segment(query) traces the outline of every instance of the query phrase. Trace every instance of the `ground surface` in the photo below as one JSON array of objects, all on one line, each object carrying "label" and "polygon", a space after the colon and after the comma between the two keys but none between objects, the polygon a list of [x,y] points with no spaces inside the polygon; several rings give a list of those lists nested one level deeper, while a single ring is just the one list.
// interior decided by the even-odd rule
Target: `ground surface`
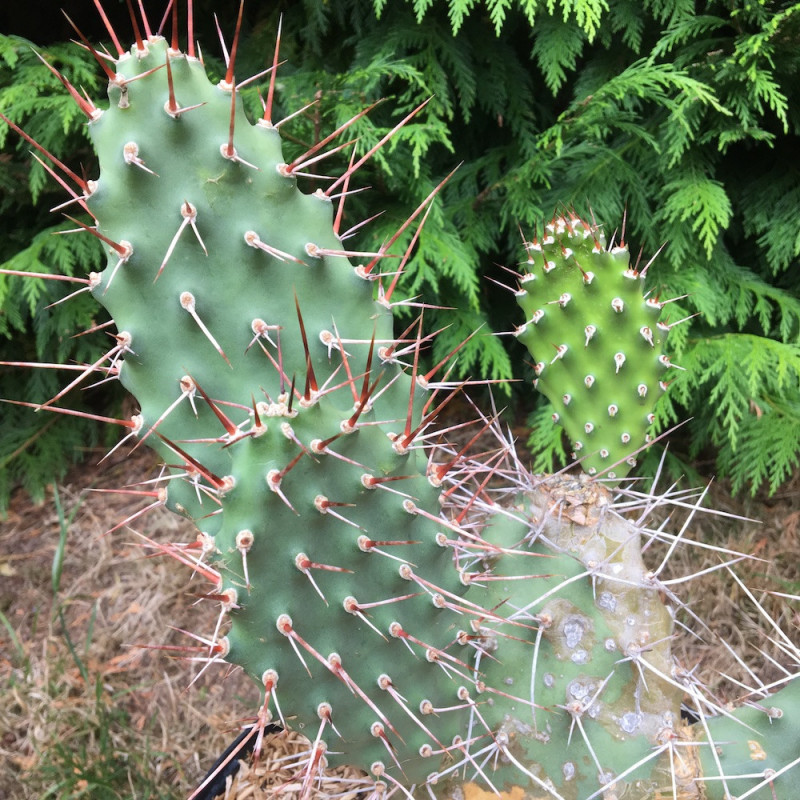
[{"label": "ground surface", "polygon": [[[14,496],[7,519],[0,522],[0,739],[0,800],[32,800],[36,798],[186,798],[257,706],[258,696],[249,680],[235,670],[215,666],[201,674],[201,666],[173,658],[175,653],[138,645],[185,645],[188,639],[176,628],[210,634],[215,622],[195,601],[201,584],[170,559],[149,557],[137,532],[160,541],[192,541],[195,533],[174,515],[159,509],[108,535],[104,533],[148,503],[150,498],[83,491],[132,485],[153,476],[156,464],[150,452],[138,452],[132,457],[111,459],[95,467],[99,454],[74,471],[57,492],[66,516],[78,507],[68,528],[58,594],[53,591],[52,568],[62,530],[51,493],[46,504],[35,508],[21,491]],[[796,478],[774,499],[731,500],[722,488],[712,490],[709,506],[761,520],[760,524],[705,516],[687,530],[686,536],[756,556],[761,560],[740,562],[735,569],[779,626],[800,645],[800,604],[763,592],[768,588],[789,594],[800,594],[800,478]],[[695,614],[732,645],[729,651],[710,633],[703,639],[679,635],[675,652],[724,699],[734,700],[741,691],[735,682],[754,683],[740,659],[765,682],[780,676],[782,658],[770,637],[775,633],[724,568],[675,586]],[[297,745],[280,736],[256,771],[244,770],[226,798],[261,800],[268,794],[259,787],[267,775],[271,787],[282,787],[282,797],[298,796],[299,786],[286,783],[280,760]],[[718,551],[682,547],[670,558],[669,571],[676,577],[716,567],[721,561]],[[341,791],[334,777],[322,790]]]}]

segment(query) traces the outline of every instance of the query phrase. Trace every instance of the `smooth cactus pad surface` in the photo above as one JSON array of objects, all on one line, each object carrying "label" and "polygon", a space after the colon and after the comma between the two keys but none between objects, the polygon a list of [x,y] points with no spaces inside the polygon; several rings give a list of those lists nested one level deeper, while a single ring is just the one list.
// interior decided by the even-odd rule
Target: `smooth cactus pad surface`
[{"label": "smooth cactus pad surface", "polygon": [[[269,724],[304,731],[310,746],[297,760],[299,795],[309,796],[322,769],[345,764],[360,767],[367,777],[344,788],[371,796],[580,800],[640,800],[787,796],[792,755],[785,742],[797,740],[797,681],[775,697],[760,688],[747,709],[734,712],[715,699],[674,658],[671,649],[683,603],[661,575],[664,564],[646,565],[642,544],[667,543],[667,555],[688,533],[669,534],[655,512],[666,504],[699,507],[685,492],[658,495],[611,489],[591,476],[622,477],[645,440],[667,367],[660,301],[646,297],[623,244],[607,249],[599,228],[572,214],[554,219],[528,248],[529,262],[517,296],[527,318],[517,333],[536,358],[537,386],[550,398],[588,475],[531,476],[495,416],[477,412],[475,421],[443,428],[440,413],[466,385],[447,381],[449,361],[423,368],[430,341],[419,317],[398,333],[392,317],[396,274],[410,254],[350,252],[339,238],[340,209],[354,168],[310,196],[297,188],[297,173],[325,152],[327,138],[288,164],[271,113],[272,84],[263,118],[252,125],[241,108],[231,57],[226,78],[213,86],[191,44],[187,53],[151,32],[145,18],[146,36],[107,65],[110,105],[102,110],[79,96],[101,164],[98,179],[79,183],[75,196],[89,220],[78,224],[108,245],[108,266],[85,285],[114,318],[113,347],[41,409],[59,411],[58,398],[96,373],[121,380],[140,405],[119,448],[151,445],[166,462],[141,511],[163,504],[196,523],[196,542],[145,542],[152,551],[173,557],[209,583],[204,598],[212,608],[208,630],[195,634],[193,659],[238,665],[261,687],[260,706],[245,729],[258,755]],[[681,720],[682,704],[701,719],[691,727]]]}]

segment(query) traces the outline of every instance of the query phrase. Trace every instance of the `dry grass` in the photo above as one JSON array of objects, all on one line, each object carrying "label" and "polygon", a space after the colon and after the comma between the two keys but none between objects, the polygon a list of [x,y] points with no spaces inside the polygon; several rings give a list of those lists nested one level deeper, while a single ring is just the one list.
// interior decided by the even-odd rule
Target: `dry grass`
[{"label": "dry grass", "polygon": [[[59,536],[59,521],[51,503],[34,509],[23,494],[15,495],[0,536],[2,579],[2,610],[15,633],[16,642],[3,647],[4,658],[0,662],[0,729],[4,731],[0,761],[0,798],[77,797],[82,790],[90,797],[182,797],[202,777],[206,764],[234,738],[237,720],[247,715],[257,696],[244,676],[209,670],[188,690],[193,673],[200,671],[157,651],[133,646],[139,644],[185,644],[185,638],[168,626],[203,631],[209,622],[193,604],[193,588],[177,565],[158,558],[146,558],[133,533],[125,529],[103,537],[104,532],[142,506],[141,498],[96,493],[80,494],[87,482],[96,488],[115,487],[147,478],[155,462],[148,452],[130,461],[97,470],[77,470],[59,493],[65,510],[81,505],[69,530],[59,597],[53,597],[51,567]],[[136,529],[156,538],[193,540],[192,528],[168,512],[158,510],[148,515]],[[57,612],[62,607],[66,633]]]},{"label": "dry grass", "polygon": [[[763,616],[728,569],[717,567],[735,557],[714,550],[688,546],[677,547],[670,557],[663,577],[668,580],[714,570],[672,587],[688,607],[677,617],[695,632],[702,633],[700,625],[692,619],[689,611],[708,624],[709,629],[701,640],[688,634],[676,637],[674,652],[687,669],[696,666],[696,673],[707,687],[722,700],[734,702],[745,693],[735,680],[751,686],[756,682],[741,662],[745,662],[761,681],[768,683],[785,674],[763,654],[769,655],[785,666],[791,666],[774,641],[777,637],[773,623],[791,638],[795,646],[800,645],[800,604],[770,593],[800,594],[800,478],[799,474],[784,487],[780,495],[770,499],[763,495],[753,498],[731,498],[725,487],[712,485],[705,507],[733,516],[699,513],[687,529],[687,538],[750,556],[731,568],[765,611]],[[678,530],[686,516],[679,514],[674,517],[670,530]],[[647,557],[650,564],[660,564],[661,554],[651,553]],[[736,520],[735,516],[747,518],[752,521]]]},{"label": "dry grass", "polygon": [[[258,693],[241,673],[217,667],[203,674],[188,688],[199,668],[137,644],[185,644],[185,638],[169,626],[204,632],[214,622],[193,603],[199,589],[175,563],[147,556],[129,528],[104,537],[103,533],[142,506],[141,498],[81,491],[86,486],[113,488],[150,477],[155,464],[152,454],[141,452],[132,459],[76,470],[58,493],[66,512],[81,503],[69,530],[59,594],[54,596],[50,573],[59,538],[59,521],[52,502],[35,509],[24,494],[16,494],[0,531],[0,608],[8,624],[0,628],[0,800],[44,798],[178,798],[187,796],[255,708]],[[743,562],[734,568],[750,587],[800,592],[800,477],[773,501],[735,502],[715,488],[711,503],[728,512],[762,519],[759,525],[703,515],[691,529],[691,537],[758,556],[764,561]],[[691,606],[767,682],[780,672],[753,648],[760,647],[777,658],[777,649],[769,641],[769,627],[725,569],[676,587]],[[676,642],[679,657],[724,699],[733,699],[742,691],[721,673],[751,684],[752,680],[735,656],[710,635],[702,642],[685,634]],[[287,797],[297,796],[299,790],[280,769],[281,759],[304,745],[289,737],[277,737],[257,770],[243,769],[226,796],[232,800],[260,800],[268,795],[264,782]],[[192,529],[160,508],[134,523],[135,529],[158,540],[193,540]],[[718,565],[719,554],[682,547],[672,557],[668,568],[674,577]],[[800,643],[798,606],[760,591],[756,595],[780,626]],[[341,785],[333,775],[327,788],[341,792]]]}]

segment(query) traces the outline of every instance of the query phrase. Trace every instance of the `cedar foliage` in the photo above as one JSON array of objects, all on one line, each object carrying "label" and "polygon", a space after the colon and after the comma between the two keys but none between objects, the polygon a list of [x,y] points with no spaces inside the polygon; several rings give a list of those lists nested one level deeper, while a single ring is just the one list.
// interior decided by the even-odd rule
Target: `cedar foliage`
[{"label": "cedar foliage", "polygon": [[[0,122],[0,265],[6,269],[85,276],[87,271],[100,268],[105,258],[94,237],[53,235],[75,226],[48,211],[65,200],[64,193],[29,154],[30,147]],[[92,363],[102,352],[102,337],[70,337],[102,320],[96,302],[85,293],[57,306],[47,307],[74,291],[75,285],[39,279],[23,279],[0,275],[0,361],[59,363]],[[62,85],[37,57],[30,42],[15,36],[0,35],[0,110],[80,175],[83,163],[90,170],[93,160],[82,114],[65,94]],[[35,414],[30,409],[4,404],[0,409],[0,513],[15,483],[23,484],[36,500],[41,500],[46,483],[62,477],[70,464],[80,456],[83,448],[96,442],[101,432],[98,426],[77,418],[45,413]],[[49,400],[65,383],[65,371],[50,369],[32,369],[0,366],[0,398],[39,402]],[[39,52],[74,82],[95,94],[102,88],[92,59],[69,42]],[[77,392],[70,400],[71,406],[87,410],[86,393]],[[76,206],[68,206],[64,212],[74,214]]]},{"label": "cedar foliage", "polygon": [[[500,266],[520,259],[520,228],[529,235],[559,207],[572,206],[612,225],[621,225],[627,209],[626,240],[639,244],[648,256],[667,243],[650,270],[651,290],[674,301],[670,321],[696,315],[670,333],[674,361],[682,366],[657,411],[661,430],[689,416],[691,421],[671,437],[685,460],[714,454],[717,472],[731,477],[735,491],[766,486],[774,493],[796,466],[800,449],[800,304],[797,271],[800,254],[800,160],[796,154],[800,55],[800,3],[740,0],[698,3],[679,0],[306,0],[246,9],[246,34],[239,53],[240,74],[257,73],[269,65],[279,13],[283,12],[283,46],[277,98],[286,114],[316,99],[317,103],[282,126],[289,157],[377,99],[388,98],[352,129],[362,153],[421,101],[432,100],[358,178],[372,191],[349,199],[350,224],[384,212],[347,241],[357,250],[378,246],[451,169],[461,163],[429,215],[404,284],[404,293],[460,310],[425,312],[429,328],[450,327],[438,340],[436,359],[480,327],[460,353],[461,373],[529,382],[532,375],[513,336],[490,337],[490,331],[509,332],[518,321],[513,298],[486,278],[509,281]],[[88,164],[81,124],[46,69],[8,37],[0,39],[0,108],[56,153]],[[80,252],[82,237],[36,237],[47,224],[38,205],[21,197],[24,176],[34,202],[45,187],[23,144],[8,139],[0,179],[8,194],[2,258],[30,270],[33,257],[50,269],[90,269],[94,255]],[[79,301],[39,314],[64,288],[23,289],[0,277],[0,353],[17,352],[24,346],[46,361],[59,357],[93,359],[90,352],[70,353],[64,332],[78,329],[94,311]],[[70,449],[75,423],[58,424],[25,448],[40,421],[5,408],[0,466],[47,481]],[[520,390],[521,382],[494,389],[510,403],[532,409],[529,419],[536,470],[564,464],[564,447],[545,403]],[[97,98],[96,72],[75,48],[58,45],[45,53]],[[4,375],[0,395],[18,398],[47,392],[43,376]],[[347,148],[324,163],[324,173],[347,163]],[[27,462],[20,468],[7,456],[21,447]],[[255,111],[260,107],[256,82],[246,98]],[[17,434],[16,449],[6,445],[7,422]],[[94,353],[101,352],[102,335],[94,335]]]}]

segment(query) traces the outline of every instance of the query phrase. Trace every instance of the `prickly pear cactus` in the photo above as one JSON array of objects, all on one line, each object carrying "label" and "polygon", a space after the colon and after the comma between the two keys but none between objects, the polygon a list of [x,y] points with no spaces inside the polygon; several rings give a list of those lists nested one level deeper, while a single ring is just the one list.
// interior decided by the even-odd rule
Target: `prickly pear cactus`
[{"label": "prickly pear cactus", "polygon": [[664,303],[644,293],[642,287],[649,264],[640,271],[630,263],[630,254],[623,240],[607,248],[603,230],[571,214],[557,216],[545,226],[541,237],[526,243],[528,270],[521,276],[517,299],[527,318],[515,333],[535,358],[535,387],[547,396],[555,410],[552,419],[564,427],[572,443],[573,455],[590,475],[598,474],[610,479],[621,478],[636,464],[635,453],[649,442],[648,429],[654,421],[653,410],[657,396],[666,388],[664,372],[672,365],[662,346],[670,326],[659,320]]},{"label": "prickly pear cactus", "polygon": [[[224,81],[212,86],[191,44],[187,53],[152,32],[144,18],[145,35],[108,65],[110,106],[103,111],[77,94],[101,163],[99,178],[78,184],[75,196],[94,224],[77,223],[108,245],[108,267],[85,285],[114,318],[113,348],[41,409],[59,411],[58,399],[96,372],[119,378],[140,404],[120,447],[154,446],[167,464],[143,510],[163,504],[194,521],[199,532],[195,543],[147,542],[206,578],[213,620],[192,657],[240,665],[262,689],[261,705],[247,733],[259,752],[268,725],[303,728],[311,742],[297,769],[302,795],[309,795],[322,768],[347,763],[364,769],[372,796],[554,798],[563,800],[725,797],[731,781],[749,797],[769,797],[792,764],[771,751],[797,730],[788,713],[797,681],[765,710],[746,709],[747,727],[705,695],[671,655],[675,596],[643,562],[641,538],[664,535],[648,528],[648,513],[628,519],[624,504],[591,477],[530,477],[497,423],[480,415],[466,444],[448,444],[438,416],[463,386],[446,381],[447,363],[424,373],[419,357],[429,342],[418,321],[396,337],[392,317],[394,281],[381,275],[387,252],[350,253],[339,240],[336,194],[343,203],[352,170],[312,196],[298,191],[296,175],[328,142],[285,164],[268,100],[263,119],[250,125],[240,106],[232,58]],[[556,219],[528,249],[533,263],[518,295],[528,317],[519,334],[536,354],[539,386],[558,407],[589,474],[613,468],[617,478],[644,438],[667,361],[661,350],[660,303],[642,296],[640,275],[630,268],[624,248],[605,249],[599,228],[572,215]],[[703,722],[689,728],[679,714],[687,697]],[[741,763],[749,753],[765,754],[756,767]]]},{"label": "prickly pear cactus", "polygon": [[[211,581],[210,599],[221,611],[205,651],[239,665],[263,686],[265,697],[260,721],[292,719],[307,730],[319,730],[314,758],[318,761],[331,743],[330,761],[357,762],[378,772],[385,761],[401,776],[395,749],[404,745],[414,753],[432,737],[449,741],[459,728],[448,729],[447,714],[419,722],[422,693],[437,681],[447,686],[447,705],[457,701],[449,670],[429,666],[437,658],[468,674],[469,666],[447,652],[453,636],[446,607],[460,586],[451,548],[438,542],[438,503],[420,438],[450,390],[442,390],[423,411],[424,380],[404,380],[402,360],[416,357],[417,341],[395,342],[388,306],[373,300],[375,279],[368,267],[353,269],[332,230],[333,204],[324,193],[308,196],[298,191],[292,165],[283,162],[278,132],[267,120],[253,126],[245,119],[232,84],[211,85],[199,60],[169,50],[164,40],[154,39],[118,59],[108,110],[90,123],[102,171],[87,202],[101,233],[125,249],[111,246],[108,266],[92,290],[113,316],[126,352],[118,376],[141,405],[139,438],[158,448],[168,463],[178,464],[156,499],[195,520],[200,530],[198,549],[181,554]],[[404,766],[412,783],[425,778],[419,766]],[[191,111],[170,110],[171,96]]]}]

